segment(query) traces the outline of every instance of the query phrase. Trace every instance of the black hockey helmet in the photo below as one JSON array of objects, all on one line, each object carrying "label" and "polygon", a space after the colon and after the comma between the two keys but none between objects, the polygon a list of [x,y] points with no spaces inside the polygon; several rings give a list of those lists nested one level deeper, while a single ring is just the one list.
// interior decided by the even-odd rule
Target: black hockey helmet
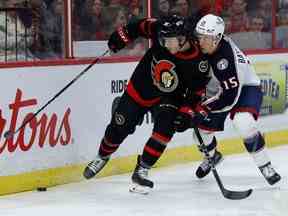
[{"label": "black hockey helmet", "polygon": [[185,22],[185,18],[175,14],[173,15],[165,16],[161,17],[160,22],[158,33],[158,35],[160,38],[169,37],[174,37],[182,35],[185,35],[185,27],[184,29]]}]

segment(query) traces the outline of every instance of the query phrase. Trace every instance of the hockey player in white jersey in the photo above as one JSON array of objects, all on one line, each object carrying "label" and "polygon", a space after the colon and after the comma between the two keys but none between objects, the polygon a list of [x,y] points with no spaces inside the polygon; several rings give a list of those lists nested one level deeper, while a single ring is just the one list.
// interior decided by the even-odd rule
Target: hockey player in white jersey
[{"label": "hockey player in white jersey", "polygon": [[[198,127],[208,151],[215,164],[219,162],[221,155],[216,149],[217,141],[213,132],[224,130],[224,121],[229,114],[235,128],[244,141],[244,145],[254,160],[257,166],[269,184],[273,185],[281,179],[280,175],[275,171],[267,154],[265,146],[265,141],[263,136],[257,127],[257,121],[262,101],[262,94],[260,86],[260,81],[255,72],[248,59],[238,47],[234,44],[232,40],[224,35],[224,23],[221,17],[209,14],[200,19],[196,25],[195,34],[198,40],[202,52],[208,55],[208,60],[213,70],[213,80],[217,87],[211,90],[216,90],[216,94],[192,108],[196,114],[192,116],[190,111],[190,119]],[[201,179],[208,174],[211,169],[207,159],[204,159],[196,171],[196,176]],[[208,85],[208,91],[212,89]],[[186,120],[189,115],[187,111]],[[177,124],[180,124],[178,120]]]}]

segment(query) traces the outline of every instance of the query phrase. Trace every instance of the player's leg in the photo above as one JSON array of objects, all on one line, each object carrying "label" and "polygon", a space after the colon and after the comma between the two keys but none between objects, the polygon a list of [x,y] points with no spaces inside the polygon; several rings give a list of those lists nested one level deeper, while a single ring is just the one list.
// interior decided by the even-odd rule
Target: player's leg
[{"label": "player's leg", "polygon": [[231,119],[233,120],[233,124],[235,128],[243,139],[244,140],[244,144],[247,150],[253,158],[256,164],[259,168],[261,172],[269,184],[273,185],[281,179],[280,175],[276,172],[272,165],[265,146],[265,142],[264,137],[261,133],[257,127],[257,121],[262,101],[262,93],[260,87],[250,86],[244,86],[242,90],[240,97],[236,106],[231,113]]},{"label": "player's leg", "polygon": [[253,158],[255,163],[260,170],[262,174],[268,182],[269,184],[273,185],[281,179],[280,175],[276,172],[271,163],[271,161],[267,153],[267,150],[265,146],[265,142],[264,137],[257,128],[257,124],[252,114],[247,112],[242,112],[240,113],[236,113],[233,120],[233,124],[236,129],[244,140],[244,144],[247,150]]},{"label": "player's leg", "polygon": [[[215,165],[217,165],[222,161],[223,157],[221,153],[222,152],[217,151],[216,146],[217,148],[217,140],[213,132],[199,129],[199,131],[208,152]],[[198,167],[195,174],[199,178],[203,178],[207,175],[208,175],[211,170],[211,167],[207,158],[205,156],[204,159]],[[199,145],[201,145],[200,144],[195,134],[195,132],[193,135],[195,140],[196,140],[199,151],[203,152],[203,151]]]},{"label": "player's leg", "polygon": [[118,105],[115,109],[110,122],[106,128],[104,137],[102,138],[98,152],[96,158],[89,163],[85,169],[83,174],[85,178],[89,179],[93,177],[102,170],[102,168],[106,165],[109,160],[111,155],[117,150],[120,145],[128,135],[134,133],[136,125],[143,116],[146,110],[140,106],[136,103],[134,101],[130,96],[124,93],[121,98]]},{"label": "player's leg", "polygon": [[[200,134],[207,149],[209,154],[215,165],[218,165],[223,159],[221,152],[217,150],[217,140],[215,136],[215,131],[223,131],[224,127],[224,123],[226,118],[228,114],[227,112],[223,112],[225,113],[221,113],[209,114],[207,118],[199,125],[198,126]],[[203,178],[210,173],[211,169],[211,167],[208,160],[203,153],[204,160],[203,158],[203,160],[199,166],[196,171],[196,176],[199,178]],[[202,151],[198,140],[194,132],[194,139],[196,142],[199,150]]]},{"label": "player's leg", "polygon": [[148,177],[148,172],[151,167],[156,163],[161,156],[175,132],[173,123],[178,107],[174,105],[162,102],[157,108],[157,110],[153,115],[154,121],[154,125],[152,134],[148,140],[145,145],[141,156],[139,155],[137,160],[137,164],[132,176],[132,180],[133,184],[129,191],[134,192],[145,194],[148,193],[150,188],[153,188],[153,183]]}]

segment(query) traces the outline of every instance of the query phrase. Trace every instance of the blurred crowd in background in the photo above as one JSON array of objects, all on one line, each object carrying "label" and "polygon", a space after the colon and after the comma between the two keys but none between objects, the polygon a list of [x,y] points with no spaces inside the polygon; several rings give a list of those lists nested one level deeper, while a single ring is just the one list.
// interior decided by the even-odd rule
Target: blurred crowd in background
[{"label": "blurred crowd in background", "polygon": [[[178,13],[184,16],[188,16],[197,11],[205,14],[211,12],[222,16],[225,21],[226,27],[226,34],[231,37],[243,49],[268,49],[272,48],[272,35],[274,34],[276,43],[273,48],[288,48],[288,0],[276,0],[276,5],[271,4],[275,0],[164,0],[152,0],[151,16],[157,18],[172,13]],[[63,0],[8,0],[0,2],[0,61],[9,61],[20,60],[62,58],[64,54],[64,5]],[[72,37],[73,41],[106,41],[111,33],[118,27],[126,24],[137,18],[147,17],[148,11],[147,0],[72,0]],[[144,53],[148,46],[148,42],[139,39],[132,45],[120,52],[118,55],[140,56]],[[275,5],[276,16],[271,12]]]}]

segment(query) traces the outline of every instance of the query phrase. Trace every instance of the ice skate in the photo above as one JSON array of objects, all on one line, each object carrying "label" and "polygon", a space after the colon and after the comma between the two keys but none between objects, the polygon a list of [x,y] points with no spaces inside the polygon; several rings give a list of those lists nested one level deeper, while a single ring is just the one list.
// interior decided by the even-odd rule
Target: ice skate
[{"label": "ice skate", "polygon": [[268,162],[268,163],[260,167],[259,168],[262,174],[270,185],[273,185],[279,181],[280,181],[281,177],[275,170],[272,166],[271,162]]},{"label": "ice skate", "polygon": [[102,170],[102,169],[106,164],[109,160],[111,158],[101,158],[100,156],[96,156],[95,160],[92,161],[88,164],[83,173],[83,176],[87,179],[89,179],[93,177],[99,172]]},{"label": "ice skate", "polygon": [[152,187],[153,189],[154,184],[152,181],[147,178],[149,169],[142,166],[141,166],[140,162],[141,160],[141,156],[139,155],[137,159],[137,164],[133,173],[132,177],[132,181],[133,183],[129,190],[130,192],[135,193],[144,194],[148,194],[151,189]]},{"label": "ice skate", "polygon": [[[211,167],[207,158],[204,159],[204,160],[199,166],[196,171],[196,175],[199,179],[203,178],[207,175],[208,175],[211,170]],[[214,156],[210,159],[212,159],[215,165],[215,166],[219,164],[223,159],[223,157],[221,153],[216,150],[215,149],[215,153]]]}]

